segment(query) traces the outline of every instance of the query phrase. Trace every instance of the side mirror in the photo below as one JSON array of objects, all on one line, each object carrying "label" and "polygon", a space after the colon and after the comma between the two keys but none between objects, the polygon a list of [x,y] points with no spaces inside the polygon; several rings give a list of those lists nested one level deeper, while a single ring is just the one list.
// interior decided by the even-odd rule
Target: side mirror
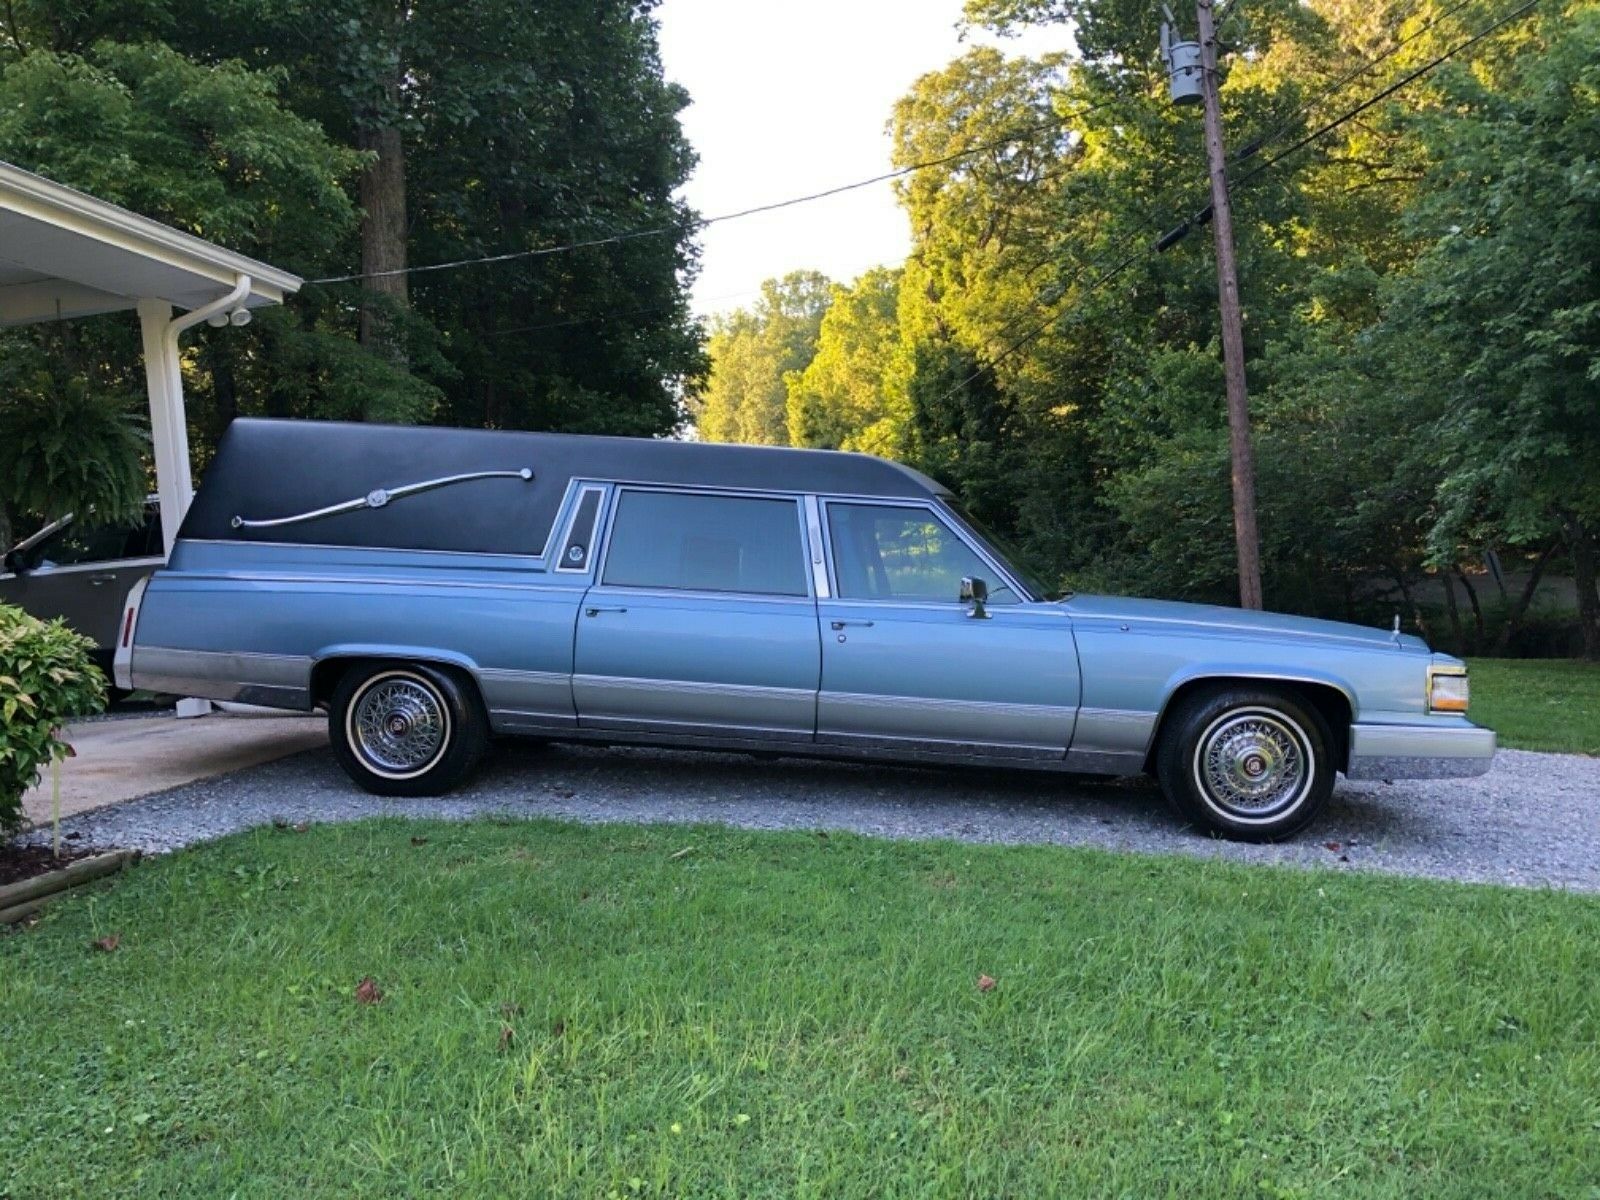
[{"label": "side mirror", "polygon": [[20,577],[27,574],[28,569],[19,551],[11,550],[5,554],[3,564],[5,571]]},{"label": "side mirror", "polygon": [[963,577],[960,587],[960,601],[973,605],[967,614],[970,618],[986,620],[989,616],[986,607],[988,592],[986,581],[979,577]]}]

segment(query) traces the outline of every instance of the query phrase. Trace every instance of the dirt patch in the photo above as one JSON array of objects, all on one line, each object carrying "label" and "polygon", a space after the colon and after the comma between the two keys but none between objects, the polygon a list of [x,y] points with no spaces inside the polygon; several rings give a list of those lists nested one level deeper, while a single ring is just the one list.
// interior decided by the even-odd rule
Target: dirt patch
[{"label": "dirt patch", "polygon": [[71,862],[88,856],[96,851],[64,845],[60,857],[53,855],[49,846],[26,844],[0,845],[0,886],[31,878],[65,866]]}]

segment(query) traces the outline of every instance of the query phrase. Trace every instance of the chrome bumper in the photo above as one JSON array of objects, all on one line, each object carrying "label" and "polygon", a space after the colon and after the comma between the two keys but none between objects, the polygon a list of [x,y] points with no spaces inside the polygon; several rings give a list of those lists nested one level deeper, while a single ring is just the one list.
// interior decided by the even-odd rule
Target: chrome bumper
[{"label": "chrome bumper", "polygon": [[1354,724],[1351,728],[1349,764],[1346,774],[1349,779],[1454,778],[1478,776],[1489,772],[1497,744],[1494,731],[1474,726],[1463,719],[1453,724],[1381,725]]}]

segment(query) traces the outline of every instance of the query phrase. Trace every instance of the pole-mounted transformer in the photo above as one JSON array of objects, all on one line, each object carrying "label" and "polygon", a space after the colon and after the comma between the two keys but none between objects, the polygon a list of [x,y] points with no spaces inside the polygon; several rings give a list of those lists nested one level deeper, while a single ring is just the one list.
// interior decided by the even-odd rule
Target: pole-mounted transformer
[{"label": "pole-mounted transformer", "polygon": [[1169,7],[1163,3],[1162,9],[1166,19],[1162,22],[1160,30],[1161,53],[1167,68],[1171,101],[1177,105],[1197,104],[1203,100],[1202,86],[1203,80],[1202,51],[1199,41],[1175,40],[1177,21]]}]

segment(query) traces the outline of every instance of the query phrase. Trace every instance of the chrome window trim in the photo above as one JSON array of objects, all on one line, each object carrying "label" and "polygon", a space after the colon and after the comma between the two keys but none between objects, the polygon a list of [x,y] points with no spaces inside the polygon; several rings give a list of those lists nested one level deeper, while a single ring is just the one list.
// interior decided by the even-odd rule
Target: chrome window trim
[{"label": "chrome window trim", "polygon": [[[465,559],[487,558],[513,560],[532,570],[544,571],[546,554],[550,546],[551,538],[547,536],[544,550],[538,553],[516,554],[501,552],[400,548],[385,546],[367,546],[279,541],[252,541],[241,539],[179,538],[178,544],[275,549],[324,550],[346,553],[382,555],[390,557],[396,554],[446,556]],[[552,524],[552,534],[560,524],[558,520]]]},{"label": "chrome window trim", "polygon": [[958,523],[951,523],[933,501],[900,498],[866,497],[828,494],[815,497],[822,507],[821,526],[825,542],[828,575],[834,599],[844,603],[902,607],[914,607],[945,611],[962,603],[958,598],[947,603],[932,601],[843,597],[839,594],[827,507],[835,503],[921,509],[946,528],[982,562],[991,568],[996,574],[1019,598],[1017,605],[997,604],[999,612],[1013,607],[1020,608],[1036,602],[1031,593],[997,562],[970,539]]},{"label": "chrome window trim", "polygon": [[933,498],[917,496],[885,497],[873,494],[805,492],[776,490],[769,488],[745,488],[729,485],[679,483],[670,481],[628,478],[590,476],[584,478],[592,482],[605,482],[619,488],[637,488],[678,492],[693,492],[755,497],[798,498],[808,494],[836,499],[893,503],[927,504],[947,493],[938,493]]},{"label": "chrome window trim", "polygon": [[802,556],[808,557],[808,540],[801,494],[787,492],[705,487],[691,487],[668,484],[634,484],[613,481],[613,499],[607,508],[601,558],[595,567],[594,587],[637,595],[655,594],[666,597],[740,598],[792,603],[816,600],[815,587],[809,562],[804,562],[802,574],[807,581],[807,592],[794,594],[769,592],[725,591],[702,589],[676,589],[660,585],[636,585],[608,583],[605,576],[613,541],[615,522],[622,505],[622,496],[629,491],[720,496],[738,499],[763,499],[785,501],[794,505]]},{"label": "chrome window trim", "polygon": [[[576,485],[576,494],[570,498],[570,509],[565,524],[565,530],[557,544],[562,548],[555,561],[553,572],[561,574],[586,575],[593,569],[596,558],[596,537],[605,511],[606,485],[597,483],[582,483]],[[576,567],[565,565],[565,553],[577,533],[576,524],[581,513],[585,499],[590,493],[598,496],[594,515],[587,537],[584,542],[588,550],[584,564]]]},{"label": "chrome window trim", "polygon": [[[167,561],[161,556],[145,556],[137,558],[114,558],[56,566],[30,568],[24,573],[29,577],[53,577],[59,575],[80,573],[88,571],[102,572],[149,567],[159,567]],[[5,577],[11,577],[9,572]]]},{"label": "chrome window trim", "polygon": [[808,594],[790,594],[692,589],[674,589],[665,587],[596,583],[590,591],[593,595],[602,597],[610,595],[671,600],[691,599],[712,601],[732,599],[750,603],[778,605],[803,605],[814,611],[816,599]]},{"label": "chrome window trim", "polygon": [[833,596],[828,570],[828,555],[823,537],[819,501],[815,494],[807,494],[802,499],[805,512],[807,543],[805,550],[810,558],[813,591],[816,599],[828,599]]},{"label": "chrome window trim", "polygon": [[7,554],[23,552],[33,547],[68,526],[75,518],[75,512],[68,512],[63,516],[47,524],[37,531],[6,549]]},{"label": "chrome window trim", "polygon": [[162,574],[169,584],[192,581],[215,582],[247,582],[318,585],[377,585],[410,588],[450,588],[527,591],[543,594],[582,594],[586,586],[576,581],[556,587],[547,582],[514,583],[432,578],[320,574],[312,575],[212,570],[186,570]]}]

